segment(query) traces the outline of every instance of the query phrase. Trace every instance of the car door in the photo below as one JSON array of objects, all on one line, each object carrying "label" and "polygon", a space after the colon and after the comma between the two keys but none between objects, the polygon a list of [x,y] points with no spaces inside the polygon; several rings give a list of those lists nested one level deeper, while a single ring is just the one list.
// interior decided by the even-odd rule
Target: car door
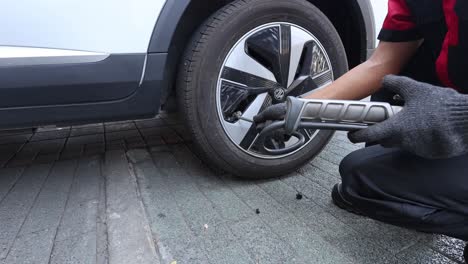
[{"label": "car door", "polygon": [[1,5],[0,28],[0,108],[79,104],[110,101],[126,98],[136,91],[142,81],[148,47],[152,32],[159,14],[165,3],[165,0],[32,0],[3,0]]}]

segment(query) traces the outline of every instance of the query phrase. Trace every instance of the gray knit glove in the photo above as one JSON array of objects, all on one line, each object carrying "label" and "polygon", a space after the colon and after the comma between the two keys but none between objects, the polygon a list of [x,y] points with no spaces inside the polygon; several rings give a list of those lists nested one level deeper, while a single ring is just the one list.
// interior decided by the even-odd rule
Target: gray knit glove
[{"label": "gray knit glove", "polygon": [[402,111],[388,120],[359,131],[349,133],[350,140],[355,143],[362,142],[379,143],[385,147],[398,147],[422,157],[433,159],[455,157],[468,152],[468,95],[463,95],[450,88],[444,88],[418,82],[405,77],[387,76],[383,82],[383,88],[394,92],[402,96],[405,101],[405,105]]}]

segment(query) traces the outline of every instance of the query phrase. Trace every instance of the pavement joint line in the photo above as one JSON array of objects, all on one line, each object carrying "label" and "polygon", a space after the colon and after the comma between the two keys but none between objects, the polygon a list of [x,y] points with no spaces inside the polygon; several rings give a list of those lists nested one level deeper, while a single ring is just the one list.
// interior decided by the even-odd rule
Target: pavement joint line
[{"label": "pavement joint line", "polygon": [[96,262],[100,264],[105,264],[109,263],[109,245],[107,221],[106,207],[107,203],[106,188],[106,180],[104,176],[104,173],[102,164],[103,160],[101,155],[99,162],[99,175],[101,179],[99,182],[99,199],[97,219],[96,232],[97,237],[96,244]]},{"label": "pavement joint line", "polygon": [[103,128],[103,135],[104,143],[103,141],[104,147],[104,152],[107,152],[108,151],[107,140],[107,133],[105,124],[102,124]]},{"label": "pavement joint line", "polygon": [[[197,237],[196,233],[195,232],[191,226],[192,226],[187,220],[186,214],[182,209],[179,202],[177,200],[173,193],[170,194],[173,198],[177,207],[177,209],[181,214],[183,216],[182,218],[185,224],[193,237]],[[162,169],[157,166],[156,163],[153,158],[153,154],[152,156],[150,151],[149,154],[153,163],[155,167],[159,169],[161,174],[163,175],[163,180],[166,186],[170,186],[171,185],[167,183],[167,178],[168,176],[166,172]],[[208,255],[207,257],[205,248],[206,246],[204,242],[203,249],[203,253],[206,259],[209,260]],[[172,156],[172,150],[170,153],[171,153]],[[158,252],[159,254],[159,249]]]},{"label": "pavement joint line", "polygon": [[9,163],[24,149],[26,145],[30,143],[30,141],[34,135],[36,133],[32,133],[26,141],[27,142],[23,142],[22,144],[14,154],[3,164],[3,168],[6,168]]},{"label": "pavement joint line", "polygon": [[[289,215],[293,217],[296,220],[300,222],[304,222],[300,219],[289,209],[280,203],[280,201],[264,189],[260,184],[256,183],[254,184],[260,189],[267,195],[272,199],[280,206],[285,209],[285,211],[289,212],[290,213]],[[286,184],[288,186],[297,194],[301,193],[300,194],[304,197],[303,198],[312,202],[312,199],[311,199],[301,192],[297,190]],[[279,180],[279,179],[280,178],[276,179]]]},{"label": "pavement joint line", "polygon": [[[327,213],[342,223],[348,226],[355,232],[359,233],[360,231],[361,230],[357,230],[353,227],[349,225],[349,223],[344,222],[341,218],[335,215],[335,214],[328,211],[326,211],[327,207],[324,206],[319,203],[317,203],[310,198],[307,199],[314,203],[314,205],[318,206],[323,209],[325,209],[325,212]],[[293,189],[297,192],[301,192],[295,187],[290,185],[282,180],[282,182],[288,186]],[[303,177],[302,175],[299,176],[307,179],[305,180],[308,180],[307,177]],[[381,247],[380,245],[377,246]],[[304,195],[302,192],[301,193]]]},{"label": "pavement joint line", "polygon": [[346,144],[344,145],[348,147],[344,147],[343,144],[340,144],[334,141],[335,140],[330,140],[329,145],[328,145],[330,149],[340,149],[344,151],[350,152],[350,153],[363,148],[364,147],[351,145],[350,144]]},{"label": "pavement joint line", "polygon": [[[286,208],[291,214],[297,220],[301,222],[305,223],[308,228],[311,228],[310,224],[308,222],[304,222],[299,218],[288,208]],[[324,213],[334,218],[345,225],[349,227],[350,225],[340,220],[341,219],[332,214],[324,210]],[[351,231],[356,234],[363,233],[359,230],[357,230],[353,228],[351,228]],[[289,188],[293,190],[297,190],[295,188],[285,183],[282,184],[284,184]],[[280,201],[273,196],[271,197],[280,203],[282,203]],[[383,246],[379,245],[376,246],[380,247],[380,248],[385,250],[385,248]],[[386,252],[390,253],[392,254],[388,254],[392,256],[395,255],[389,251]],[[312,202],[313,202],[311,198],[308,198],[306,199]],[[337,247],[332,244],[330,245],[334,246],[335,248]],[[321,206],[313,204],[315,205],[313,206]],[[327,239],[323,238],[328,242]]]},{"label": "pavement joint line", "polygon": [[[279,180],[291,187],[299,193],[306,195],[295,187],[288,184],[285,180],[290,177],[297,177],[301,178],[306,181],[313,185],[317,185],[319,191],[323,194],[327,195],[332,192],[327,192],[327,189],[319,184],[306,177],[300,173],[295,174],[297,175],[291,176],[283,176],[279,178]],[[318,203],[317,205],[319,205]]]},{"label": "pavement joint line", "polygon": [[[223,218],[221,214],[214,203],[213,202],[200,187],[200,184],[196,181],[194,181],[193,184],[199,193],[201,193],[204,198],[208,201],[211,206],[216,212],[220,217],[220,218],[224,220],[222,223],[225,223],[229,221],[229,220]],[[177,161],[175,161],[184,172],[192,177],[197,177],[194,174],[185,168]],[[172,149],[171,150],[171,155],[174,156]]]},{"label": "pavement joint line", "polygon": [[53,240],[52,246],[50,251],[49,256],[48,264],[50,264],[52,259],[52,255],[54,251],[55,248],[58,231],[60,227],[62,224],[63,217],[68,205],[72,189],[75,184],[76,175],[77,173],[77,169],[82,161],[81,159],[77,162],[75,162],[75,167],[73,171],[72,183],[71,183],[67,192],[67,196],[66,201],[59,219],[58,224],[55,230]]},{"label": "pavement joint line", "polygon": [[[173,193],[171,193],[171,195],[175,202],[177,206],[177,210],[185,217],[183,217],[185,224],[188,228],[194,237],[196,237],[197,236],[195,232],[196,231],[192,229],[190,223],[188,223],[184,213],[181,207],[179,202],[177,202],[177,200]],[[149,154],[151,155],[151,161],[154,163],[155,167],[159,169],[161,174],[163,175],[163,179],[166,186],[170,186],[171,185],[167,183],[167,178],[168,176],[166,172],[162,169],[157,167],[156,163],[153,158],[153,155]],[[172,156],[172,151],[171,154]]]},{"label": "pavement joint line", "polygon": [[[205,198],[209,201],[212,206],[218,213],[222,218],[222,214],[218,209],[217,206],[213,202],[206,194],[205,192],[200,185],[201,184],[197,181],[193,181],[196,186],[199,192],[201,192]],[[201,167],[202,169],[206,170],[207,168],[205,164],[197,157],[195,153],[193,153],[184,143],[184,150],[188,152],[189,155],[196,160]],[[198,177],[198,175],[197,175],[178,162],[176,156],[174,152],[174,146],[169,146],[171,153],[175,158],[177,163],[179,164],[182,169],[192,177]],[[210,171],[209,176],[212,178],[217,178],[220,183],[224,183],[216,174]],[[223,218],[224,219],[223,223],[226,222],[232,222],[232,220],[226,219]],[[236,221],[233,222],[239,222],[244,220],[245,219],[240,219]],[[234,193],[232,189],[230,188],[229,188],[232,193]]]},{"label": "pavement joint line", "polygon": [[[289,242],[284,240],[282,236],[279,234],[260,216],[261,217],[258,217],[261,222],[268,226],[272,233],[274,233],[279,240],[290,247],[290,248],[294,250],[294,246],[289,243]],[[258,209],[257,208],[253,208],[242,199],[236,191],[232,189],[232,187],[228,184],[225,185],[234,193],[235,197],[236,196],[249,208],[253,211]],[[268,196],[272,197],[273,200],[278,204],[279,208],[283,208],[286,211],[290,211],[286,209],[288,208],[284,208],[284,206],[280,204],[270,195],[261,188],[259,187],[257,183],[254,183],[257,188],[262,191],[262,192]],[[246,250],[249,255],[254,259],[256,259],[256,256],[251,255],[248,250]],[[218,176],[218,177],[222,182],[226,183],[225,179],[223,178]],[[254,215],[256,216],[252,216],[252,218],[257,217],[258,214]],[[231,232],[234,232],[233,231],[230,225]]]},{"label": "pavement joint line", "polygon": [[[161,261],[168,259],[173,259],[172,254],[163,253],[166,251],[158,234],[155,234],[157,230],[153,230],[151,227],[151,232],[152,232],[155,245],[157,245],[156,250]],[[156,165],[153,161],[151,154],[148,150],[145,150],[149,156],[148,160],[141,162],[141,161],[136,163],[137,166],[142,163],[146,162],[150,163],[150,166],[154,167],[164,178],[165,176],[162,170],[158,167]],[[178,211],[182,217],[184,225],[189,231],[191,236],[195,236],[191,230],[189,225],[183,216],[182,211],[178,209],[179,205],[176,203],[174,198],[172,194],[170,194],[176,205]],[[148,181],[148,180],[143,173],[139,178],[137,175],[137,180],[140,187],[144,187],[139,184],[143,184]],[[161,185],[165,185],[165,188],[169,188],[167,184],[165,179],[162,179]],[[146,198],[142,197],[142,199],[144,206]],[[149,206],[145,205],[145,209],[146,213],[149,207]]]},{"label": "pavement joint line", "polygon": [[20,174],[15,180],[15,181],[8,190],[5,194],[0,200],[0,205],[1,205],[3,201],[14,188],[19,180],[23,177],[25,169],[24,167],[20,167],[20,171],[17,173]]},{"label": "pavement joint line", "polygon": [[134,120],[134,124],[136,128],[136,129],[138,132],[141,138],[145,145],[145,149],[148,149],[149,144],[148,143],[147,139],[146,139],[141,131],[141,130],[137,125],[135,121]]},{"label": "pavement joint line", "polygon": [[[306,222],[302,220],[298,217],[287,207],[283,206],[279,200],[272,195],[265,191],[265,192],[269,194],[272,199],[273,199],[282,206],[285,207],[286,211],[290,213],[290,216],[299,222],[304,223],[306,226],[309,232],[314,233],[311,229],[309,222]],[[283,184],[287,186],[287,188],[289,188],[293,191],[298,192],[300,191],[296,190],[293,186],[288,185],[288,184],[283,182]],[[311,198],[309,198],[303,194],[305,199],[306,199],[315,204],[312,205],[314,206],[318,206],[317,204],[313,202]],[[338,218],[331,214],[327,212],[324,213],[326,213],[334,218],[339,221],[347,225],[347,224],[343,222]],[[321,237],[327,242],[335,248],[337,248],[337,247],[328,241],[319,234],[317,234]],[[355,233],[359,233],[355,230],[351,230]],[[260,186],[258,187],[263,190],[265,189]]]},{"label": "pavement joint line", "polygon": [[[72,130],[72,128],[70,128],[68,132],[68,134],[65,140],[62,144],[61,148],[57,156],[56,160],[60,160],[61,157],[63,152],[65,149],[70,138]],[[75,167],[75,171],[74,173],[76,172],[76,168]]]},{"label": "pavement joint line", "polygon": [[396,256],[406,250],[407,250],[412,247],[420,243],[421,241],[421,239],[419,239],[417,240],[412,242],[407,245],[402,247],[401,249],[396,252],[395,251],[395,256]]},{"label": "pavement joint line", "polygon": [[182,143],[179,144],[185,144],[185,140],[183,136],[173,127],[175,126],[169,126],[170,129],[181,139],[182,139]]},{"label": "pavement joint line", "polygon": [[[446,258],[447,260],[451,261],[450,264],[455,263],[464,264],[464,262],[461,262],[457,260],[455,260],[449,257],[445,254],[443,254],[440,252],[429,246],[423,244],[419,244],[417,243],[406,249],[407,250],[411,250],[412,248],[416,248],[420,247],[425,248],[432,251],[437,254],[441,256]],[[406,251],[402,251],[397,254],[394,256],[398,259],[402,261],[405,261],[404,254],[402,257],[401,253],[403,253]],[[441,263],[436,260],[434,260],[430,263]]]},{"label": "pavement joint line", "polygon": [[[456,259],[452,256],[441,250],[433,245],[431,245],[427,247],[438,253],[453,261],[457,263],[460,263],[459,261],[460,260]],[[462,261],[461,264],[463,264],[463,263]],[[418,243],[414,244],[417,245],[417,244]],[[466,264],[468,264],[467,262]]]},{"label": "pavement joint line", "polygon": [[[331,153],[336,155],[342,158],[343,158],[347,155],[353,152],[354,151],[350,151],[346,149],[342,148],[341,149],[342,152],[341,152],[335,149],[339,148],[334,146],[333,147],[329,147],[329,148],[323,150],[327,151],[331,152]],[[346,153],[346,155],[343,155],[343,153]],[[331,146],[331,143],[330,144]]]},{"label": "pavement joint line", "polygon": [[[311,199],[308,200],[312,201],[315,204],[321,208],[328,214],[337,220],[349,227],[352,232],[358,234],[362,234],[362,230],[361,230],[356,226],[345,221],[340,217],[336,215],[333,211],[327,211],[328,207],[324,206],[320,203],[317,203]],[[402,251],[401,249],[397,252],[396,253],[389,250],[383,245],[379,243],[377,243],[374,245],[396,257],[397,253]],[[296,187],[292,186],[285,182],[285,184],[286,184],[295,190],[298,191]],[[294,177],[298,176],[307,179],[308,178],[301,175],[298,175]],[[365,236],[372,240],[375,239],[370,236]],[[417,241],[412,244],[417,244]],[[369,219],[371,218],[366,218]]]},{"label": "pavement joint line", "polygon": [[[310,167],[321,172],[334,179],[336,178],[335,176],[327,172],[322,169],[311,164],[307,164],[302,168],[307,169],[307,167]],[[318,182],[314,182],[311,178],[304,174],[305,173],[301,170],[296,170],[296,173],[302,176],[310,181],[310,182],[315,183],[319,185],[325,189],[329,188],[327,187],[329,186],[324,186],[320,183]],[[278,179],[281,180],[287,177],[288,176],[283,176]]]},{"label": "pavement joint line", "polygon": [[337,178],[337,177],[329,172],[328,172],[321,168],[316,165],[312,164],[309,163],[308,165],[318,170],[319,170],[324,173],[330,176],[330,177]]},{"label": "pavement joint line", "polygon": [[33,207],[36,202],[39,195],[43,189],[45,183],[49,177],[52,171],[52,169],[55,164],[55,162],[52,162],[49,168],[48,167],[47,176],[42,180],[41,185],[41,186],[35,196],[33,201],[28,209],[28,211],[21,223],[21,224],[16,233],[13,240],[8,249],[5,255],[5,259],[7,258],[10,253],[11,250],[13,245],[17,239],[20,233],[20,232],[24,225],[27,219],[30,214]]}]

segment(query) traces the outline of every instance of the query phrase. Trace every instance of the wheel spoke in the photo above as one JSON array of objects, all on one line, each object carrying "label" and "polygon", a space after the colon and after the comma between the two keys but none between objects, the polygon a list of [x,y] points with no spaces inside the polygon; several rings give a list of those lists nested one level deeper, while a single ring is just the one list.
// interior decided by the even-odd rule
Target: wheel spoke
[{"label": "wheel spoke", "polygon": [[327,71],[314,77],[313,80],[313,81],[319,89],[320,88],[327,85],[333,81],[333,74],[331,70],[329,70]]},{"label": "wheel spoke", "polygon": [[292,26],[291,31],[291,55],[289,72],[288,81],[288,85],[285,87],[290,87],[293,82],[297,77],[297,72],[299,68],[305,44],[314,39],[310,35],[302,30],[299,29]]},{"label": "wheel spoke", "polygon": [[232,50],[230,54],[225,63],[225,67],[228,68],[234,69],[240,72],[246,73],[250,75],[276,83],[276,79],[272,71],[247,54],[246,51],[246,40],[243,40]]},{"label": "wheel spoke", "polygon": [[247,86],[229,81],[225,80],[222,80],[221,85],[221,106],[225,119],[234,113],[241,103],[246,99],[247,93]]},{"label": "wheel spoke", "polygon": [[280,41],[281,47],[279,57],[280,58],[279,63],[280,61],[280,71],[281,77],[278,81],[278,83],[280,83],[282,87],[286,88],[288,86],[290,66],[291,52],[291,26],[287,25],[281,25],[280,29],[281,43]]},{"label": "wheel spoke", "polygon": [[298,72],[298,76],[311,76],[313,77],[329,70],[328,62],[323,52],[320,47],[314,40],[305,43]]},{"label": "wheel spoke", "polygon": [[222,79],[223,79],[249,87],[278,87],[278,84],[274,81],[269,80],[257,75],[256,75],[229,67],[225,67],[222,74]]},{"label": "wheel spoke", "polygon": [[321,89],[327,86],[333,82],[333,75],[330,69],[330,71],[329,71],[324,73],[312,79],[311,82],[314,84],[310,86],[306,86],[304,87],[308,89],[304,89],[301,93],[296,95],[296,96],[305,97],[310,94],[317,90]]},{"label": "wheel spoke", "polygon": [[245,49],[247,54],[256,61],[272,72],[276,80],[281,86],[286,87],[288,81],[291,47],[291,27],[288,25],[283,25],[279,26],[273,26],[262,30],[254,34],[245,41]]},{"label": "wheel spoke", "polygon": [[316,89],[318,87],[310,76],[301,76],[295,80],[288,89],[287,91],[287,95],[297,97],[303,94]]},{"label": "wheel spoke", "polygon": [[244,112],[242,116],[247,119],[248,119],[252,120],[255,115],[256,115],[267,107],[271,105],[271,99],[266,92],[256,97],[255,99]]},{"label": "wheel spoke", "polygon": [[310,140],[312,138],[312,134],[314,133],[310,133],[307,129],[301,129],[297,131],[302,134],[303,135],[304,135],[306,142]]},{"label": "wheel spoke", "polygon": [[[271,97],[266,94],[262,95],[264,96],[258,96],[256,100],[255,100],[257,103],[250,106],[244,114],[243,117],[250,119],[254,119],[252,118],[258,113],[262,111],[267,107],[271,105]],[[242,149],[248,150],[253,146],[257,138],[258,134],[255,124],[250,124],[250,126],[248,130],[245,134],[242,140],[239,145]]]},{"label": "wheel spoke", "polygon": [[287,94],[290,96],[299,96],[311,93],[311,92],[328,84],[333,80],[333,76],[332,72],[329,68],[329,63],[319,45],[312,39],[304,44],[299,65],[298,66],[295,79],[287,89]]}]

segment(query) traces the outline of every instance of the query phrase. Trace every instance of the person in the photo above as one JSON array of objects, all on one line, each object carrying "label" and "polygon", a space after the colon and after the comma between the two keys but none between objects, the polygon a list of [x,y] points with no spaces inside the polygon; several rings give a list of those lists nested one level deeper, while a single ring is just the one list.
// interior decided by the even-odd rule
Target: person
[{"label": "person", "polygon": [[[468,94],[468,18],[468,0],[388,0],[388,13],[379,36],[380,43],[371,57],[366,61],[339,78],[330,85],[311,94],[306,98],[321,99],[359,100],[372,95],[372,101],[384,101],[395,105],[404,104],[403,110],[392,118],[363,130],[350,132],[349,137],[352,142],[367,142],[367,147],[356,151],[344,158],[339,167],[342,183],[335,185],[332,191],[332,199],[336,205],[351,212],[396,225],[425,232],[443,234],[468,241]],[[257,126],[267,121],[283,119],[287,109],[286,103],[271,106],[253,118]],[[465,259],[468,252],[465,247]]]}]

